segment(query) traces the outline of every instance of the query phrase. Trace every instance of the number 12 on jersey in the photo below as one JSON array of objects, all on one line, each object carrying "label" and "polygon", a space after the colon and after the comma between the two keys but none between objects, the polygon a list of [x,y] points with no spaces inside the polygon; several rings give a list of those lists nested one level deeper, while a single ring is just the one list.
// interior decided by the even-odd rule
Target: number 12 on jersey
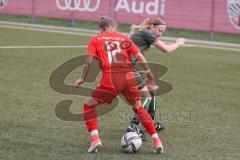
[{"label": "number 12 on jersey", "polygon": [[117,54],[121,53],[122,49],[121,48],[120,42],[116,41],[111,41],[113,42],[107,41],[105,41],[105,48],[107,52],[108,60],[110,64],[113,63],[123,63],[122,61],[118,61],[116,57]]}]

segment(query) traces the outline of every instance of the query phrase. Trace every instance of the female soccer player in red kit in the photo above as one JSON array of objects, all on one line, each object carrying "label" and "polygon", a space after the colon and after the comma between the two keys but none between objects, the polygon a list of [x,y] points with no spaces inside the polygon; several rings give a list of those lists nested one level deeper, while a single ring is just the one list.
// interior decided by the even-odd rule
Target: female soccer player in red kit
[{"label": "female soccer player in red kit", "polygon": [[145,59],[142,55],[139,50],[131,41],[128,37],[116,32],[116,24],[110,19],[105,17],[101,17],[99,24],[99,28],[101,33],[97,35],[91,39],[88,45],[88,55],[86,59],[82,70],[81,77],[74,83],[78,87],[82,85],[84,81],[90,66],[94,58],[98,59],[103,74],[99,84],[96,89],[92,92],[91,96],[85,99],[84,104],[84,118],[87,130],[90,132],[91,138],[91,145],[87,152],[95,153],[102,145],[98,132],[98,121],[97,116],[94,108],[100,104],[106,103],[110,104],[114,98],[120,94],[124,96],[128,102],[134,108],[132,108],[135,113],[139,118],[143,126],[151,136],[154,143],[154,153],[163,153],[163,147],[155,129],[154,124],[151,117],[147,111],[142,107],[141,98],[136,82],[135,76],[132,70],[132,64],[130,58],[131,53],[135,57],[145,71],[148,78],[153,80],[153,77],[148,65],[147,64]]}]

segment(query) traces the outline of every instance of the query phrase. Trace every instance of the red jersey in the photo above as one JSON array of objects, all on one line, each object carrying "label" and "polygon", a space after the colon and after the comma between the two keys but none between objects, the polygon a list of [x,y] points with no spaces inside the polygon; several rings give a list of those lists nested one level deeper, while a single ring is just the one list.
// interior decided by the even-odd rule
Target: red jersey
[{"label": "red jersey", "polygon": [[93,56],[99,60],[100,62],[100,68],[101,68],[103,72],[125,72],[132,71],[132,67],[131,56],[132,54],[135,58],[140,52],[138,48],[128,37],[121,34],[117,32],[104,32],[106,33],[99,34],[92,38],[90,41],[88,45],[88,55]]}]

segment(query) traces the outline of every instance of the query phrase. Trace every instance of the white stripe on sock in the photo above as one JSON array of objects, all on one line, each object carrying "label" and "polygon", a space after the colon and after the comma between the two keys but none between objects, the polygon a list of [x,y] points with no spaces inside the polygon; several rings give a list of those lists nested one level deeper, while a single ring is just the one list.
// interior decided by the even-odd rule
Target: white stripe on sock
[{"label": "white stripe on sock", "polygon": [[94,130],[90,132],[91,137],[92,136],[95,135],[98,135],[98,130]]},{"label": "white stripe on sock", "polygon": [[157,138],[158,138],[158,134],[156,133],[151,135],[152,139]]}]

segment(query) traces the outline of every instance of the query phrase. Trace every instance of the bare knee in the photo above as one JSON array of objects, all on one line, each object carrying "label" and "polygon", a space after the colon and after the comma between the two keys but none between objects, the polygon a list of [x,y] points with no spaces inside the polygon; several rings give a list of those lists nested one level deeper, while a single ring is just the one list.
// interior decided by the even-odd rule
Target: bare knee
[{"label": "bare knee", "polygon": [[152,98],[153,97],[147,97],[148,101],[151,102]]},{"label": "bare knee", "polygon": [[87,97],[86,99],[85,97],[84,104],[90,105],[88,106],[97,105],[98,104],[96,100],[93,100],[95,99],[91,97]]},{"label": "bare knee", "polygon": [[141,96],[144,98],[148,99],[150,102],[152,99],[152,97],[147,87],[146,86],[140,90]]},{"label": "bare knee", "polygon": [[143,107],[141,101],[142,100],[137,100],[136,102],[132,107],[132,109],[137,109],[141,107]]}]

